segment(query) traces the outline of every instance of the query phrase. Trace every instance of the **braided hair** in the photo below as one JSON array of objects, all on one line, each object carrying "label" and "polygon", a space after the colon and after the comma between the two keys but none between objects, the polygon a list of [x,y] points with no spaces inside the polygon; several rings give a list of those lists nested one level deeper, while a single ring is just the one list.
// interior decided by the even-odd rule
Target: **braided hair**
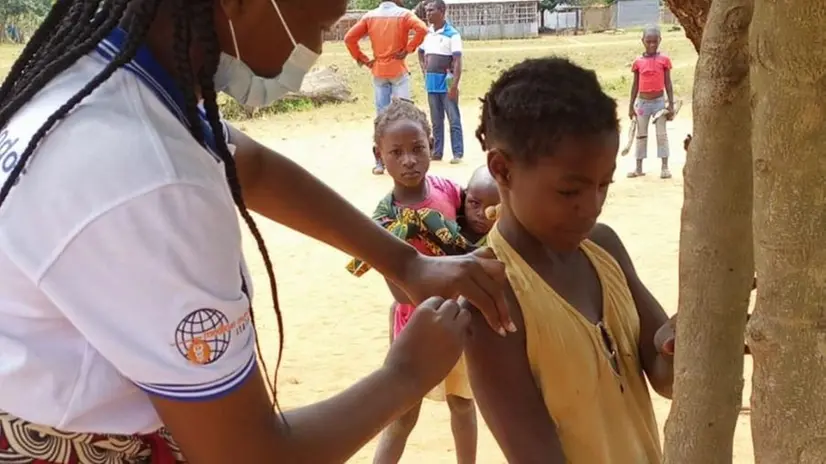
[{"label": "braided hair", "polygon": [[[139,49],[145,42],[162,0],[58,0],[31,38],[0,87],[0,127],[6,126],[15,113],[52,80],[90,52],[119,25],[126,30],[126,38],[123,45],[105,67],[81,89],[49,117],[33,136],[0,190],[0,208],[39,145],[50,129],[119,69],[133,60]],[[234,159],[228,148],[216,98],[217,94],[213,80],[220,58],[220,46],[214,23],[214,0],[171,0],[174,30],[172,48],[176,64],[174,78],[184,98],[186,122],[193,138],[203,145],[207,143],[200,116],[196,89],[200,88],[207,120],[214,136],[217,153],[224,164],[226,178],[235,204],[254,238],[266,267],[280,334],[283,334],[283,322],[279,306],[274,271],[264,240],[245,204]],[[192,43],[197,43],[204,51],[203,67],[193,70],[189,52]],[[276,374],[280,365],[283,348],[283,337],[279,337],[279,351]]]},{"label": "braided hair", "polygon": [[564,136],[589,136],[619,129],[615,101],[603,91],[595,73],[578,66],[566,58],[550,57],[526,60],[505,71],[493,84],[482,100],[481,122],[475,134],[485,151],[498,147],[515,160],[527,163],[535,162],[539,157],[552,155],[560,139]]}]

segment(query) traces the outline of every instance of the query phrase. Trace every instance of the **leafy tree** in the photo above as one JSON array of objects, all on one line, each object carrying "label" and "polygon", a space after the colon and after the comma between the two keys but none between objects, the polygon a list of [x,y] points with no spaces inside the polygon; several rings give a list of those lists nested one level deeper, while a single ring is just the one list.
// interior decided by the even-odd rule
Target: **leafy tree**
[{"label": "leafy tree", "polygon": [[367,10],[375,8],[380,4],[382,0],[353,0],[350,4],[350,8],[358,10]]},{"label": "leafy tree", "polygon": [[40,17],[44,16],[48,11],[51,6],[51,0],[4,0],[0,2],[0,20],[11,19],[29,14]]},{"label": "leafy tree", "polygon": [[0,40],[5,38],[6,26],[12,24],[23,30],[27,29],[38,24],[50,9],[52,4],[52,0],[0,0]]},{"label": "leafy tree", "polygon": [[563,2],[560,0],[539,0],[539,7],[540,13],[544,13],[546,11],[553,11],[557,5],[561,4]]}]

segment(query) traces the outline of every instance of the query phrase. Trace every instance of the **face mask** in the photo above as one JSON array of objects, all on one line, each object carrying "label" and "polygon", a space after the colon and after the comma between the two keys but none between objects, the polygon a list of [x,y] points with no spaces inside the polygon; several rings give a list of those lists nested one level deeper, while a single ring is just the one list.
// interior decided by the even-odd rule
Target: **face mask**
[{"label": "face mask", "polygon": [[277,76],[272,78],[266,78],[258,76],[241,60],[240,53],[232,21],[228,21],[235,50],[236,57],[221,53],[219,64],[214,79],[216,90],[225,92],[242,105],[253,107],[259,107],[268,106],[290,92],[298,92],[305,76],[316,62],[320,55],[301,44],[297,43],[280,10],[275,0],[271,0],[284,28],[294,47],[287,61],[283,64],[281,73]]}]

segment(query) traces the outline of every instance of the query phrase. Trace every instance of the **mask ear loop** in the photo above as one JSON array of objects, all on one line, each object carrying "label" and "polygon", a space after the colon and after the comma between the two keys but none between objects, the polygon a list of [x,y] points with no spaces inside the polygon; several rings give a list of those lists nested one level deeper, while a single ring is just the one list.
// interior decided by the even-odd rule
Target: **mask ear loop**
[{"label": "mask ear loop", "polygon": [[236,58],[241,61],[240,53],[233,24],[232,20],[228,20],[229,27],[235,51]]},{"label": "mask ear loop", "polygon": [[277,4],[276,0],[270,0],[273,6],[281,21],[283,27],[286,33],[294,46],[297,46],[297,43],[293,36],[279,7]]}]

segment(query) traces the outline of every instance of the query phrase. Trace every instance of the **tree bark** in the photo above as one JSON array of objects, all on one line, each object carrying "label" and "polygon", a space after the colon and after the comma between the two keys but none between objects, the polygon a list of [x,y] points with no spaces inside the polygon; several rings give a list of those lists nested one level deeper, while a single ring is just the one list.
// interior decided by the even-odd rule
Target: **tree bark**
[{"label": "tree bark", "polygon": [[704,28],[706,24],[712,2],[711,0],[666,0],[665,3],[685,30],[686,37],[691,41],[695,48],[699,53]]},{"label": "tree bark", "polygon": [[752,174],[748,39],[753,0],[713,0],[696,68],[693,100],[694,130],[685,168],[684,198],[681,225],[679,275],[680,285],[676,345],[674,400],[665,428],[665,462],[669,464],[723,464],[732,462],[734,430],[740,409],[743,384],[743,359],[746,318],[754,274],[752,231]]},{"label": "tree bark", "polygon": [[826,51],[823,41],[823,31],[826,26],[826,2],[798,0],[791,1],[756,0],[750,38],[753,114],[755,129],[753,133],[755,206],[754,212],[755,260],[759,282],[756,307],[748,327],[748,336],[754,360],[752,404],[752,425],[756,462],[768,464],[820,464],[826,462],[826,299],[826,164],[824,157],[826,142]]}]

